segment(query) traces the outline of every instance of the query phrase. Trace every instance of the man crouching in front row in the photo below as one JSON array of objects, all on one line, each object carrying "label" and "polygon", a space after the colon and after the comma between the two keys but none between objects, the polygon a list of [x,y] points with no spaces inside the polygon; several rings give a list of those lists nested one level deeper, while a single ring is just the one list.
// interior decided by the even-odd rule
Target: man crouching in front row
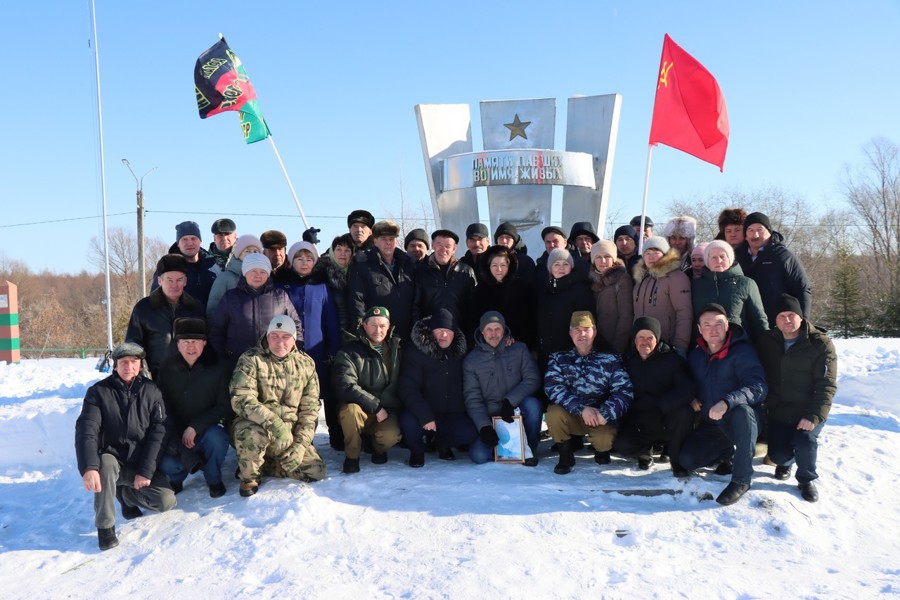
[{"label": "man crouching in front row", "polygon": [[115,498],[119,500],[124,518],[132,519],[142,515],[141,507],[163,513],[176,505],[176,499],[165,475],[157,470],[157,461],[165,436],[165,411],[161,393],[155,383],[143,375],[145,352],[138,344],[126,342],[113,349],[114,373],[89,387],[84,398],[82,410],[76,422],[75,443],[78,468],[82,476],[84,490],[94,493],[94,510],[100,550],[107,550],[119,545],[115,530]]}]

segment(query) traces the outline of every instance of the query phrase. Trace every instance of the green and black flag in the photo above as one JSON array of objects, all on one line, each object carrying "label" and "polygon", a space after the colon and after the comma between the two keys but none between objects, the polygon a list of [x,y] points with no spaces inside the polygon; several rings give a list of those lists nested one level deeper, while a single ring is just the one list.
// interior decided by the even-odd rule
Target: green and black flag
[{"label": "green and black flag", "polygon": [[226,111],[238,111],[245,142],[249,144],[266,139],[270,135],[270,131],[260,111],[255,91],[240,60],[230,49],[223,37],[217,43],[201,54],[196,63],[194,73],[196,98],[200,117],[205,118]]}]

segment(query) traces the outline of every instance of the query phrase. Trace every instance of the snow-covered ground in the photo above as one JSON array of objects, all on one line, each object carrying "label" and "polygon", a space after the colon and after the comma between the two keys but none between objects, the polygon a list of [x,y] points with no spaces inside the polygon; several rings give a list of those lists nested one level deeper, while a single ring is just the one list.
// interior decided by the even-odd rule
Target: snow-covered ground
[{"label": "snow-covered ground", "polygon": [[[227,475],[228,494],[211,500],[201,475],[190,477],[174,511],[117,524],[120,547],[99,553],[90,494],[83,491],[74,456],[74,425],[86,388],[101,376],[93,368],[96,360],[52,359],[0,366],[0,598],[323,598],[327,599],[528,598],[867,598],[900,596],[900,416],[900,339],[836,341],[839,354],[839,389],[829,421],[820,438],[818,504],[801,500],[794,481],[778,482],[758,459],[752,490],[736,506],[724,507],[702,497],[717,494],[728,481],[707,471],[685,483],[672,477],[667,466],[654,465],[650,472],[637,472],[635,464],[615,459],[609,467],[598,467],[584,451],[572,475],[554,475],[555,458],[543,443],[537,469],[508,464],[472,465],[463,454],[454,464],[429,456],[423,470],[405,466],[406,450],[393,449],[388,464],[375,467],[363,457],[361,474],[340,475],[341,455],[331,451],[321,430],[316,441],[332,475],[313,485],[266,479],[256,497],[239,498],[236,481]],[[676,491],[652,497],[616,493],[637,488]],[[235,469],[233,451],[225,467],[226,475]]]}]

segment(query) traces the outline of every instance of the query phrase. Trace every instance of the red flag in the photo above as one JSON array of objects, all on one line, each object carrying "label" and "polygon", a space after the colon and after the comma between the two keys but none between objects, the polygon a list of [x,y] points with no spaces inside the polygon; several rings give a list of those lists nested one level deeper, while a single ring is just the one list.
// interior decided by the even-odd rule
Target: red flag
[{"label": "red flag", "polygon": [[664,40],[649,141],[651,145],[662,143],[718,166],[723,170],[729,135],[729,125],[725,100],[717,81],[707,69],[679,46],[666,34]]}]

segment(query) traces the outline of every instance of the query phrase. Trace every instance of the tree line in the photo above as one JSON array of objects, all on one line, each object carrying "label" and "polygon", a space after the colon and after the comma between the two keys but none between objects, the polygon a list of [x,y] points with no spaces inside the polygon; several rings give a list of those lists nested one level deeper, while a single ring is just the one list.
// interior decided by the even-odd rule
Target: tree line
[{"label": "tree line", "polygon": [[[698,219],[697,242],[713,240],[718,232],[717,217],[722,208],[739,207],[768,214],[774,229],[784,235],[786,245],[801,259],[813,287],[812,321],[839,337],[900,337],[900,148],[889,139],[873,138],[863,148],[859,164],[846,167],[839,180],[847,207],[819,212],[804,196],[775,187],[764,187],[750,191],[725,190],[709,197],[674,198],[667,206],[669,215],[689,215]],[[106,344],[106,320],[103,242],[93,237],[87,261],[101,273],[55,274],[48,272],[33,273],[21,260],[0,257],[0,277],[18,285],[21,347],[37,350],[25,354],[32,356],[53,354],[52,348],[104,348]],[[137,239],[132,229],[111,228],[109,238],[114,342],[122,341],[132,307],[139,298]],[[146,239],[148,285],[158,259],[170,246],[158,238]]]}]

